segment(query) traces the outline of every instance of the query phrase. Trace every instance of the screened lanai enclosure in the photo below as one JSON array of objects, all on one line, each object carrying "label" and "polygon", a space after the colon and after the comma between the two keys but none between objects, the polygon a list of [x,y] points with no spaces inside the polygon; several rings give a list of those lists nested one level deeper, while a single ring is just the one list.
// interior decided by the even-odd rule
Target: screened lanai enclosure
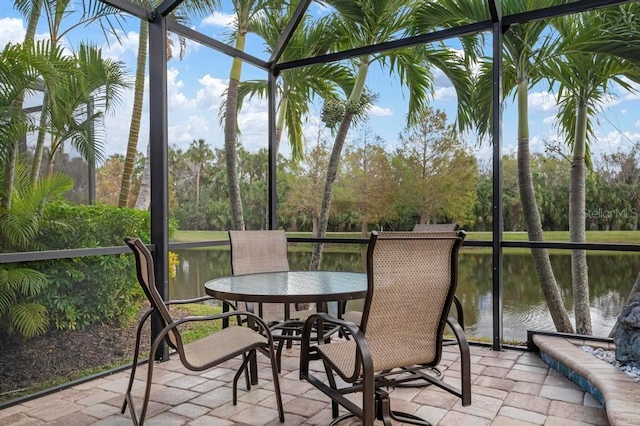
[{"label": "screened lanai enclosure", "polygon": [[[463,305],[467,335],[495,350],[525,343],[528,330],[538,329],[607,337],[640,272],[640,240],[636,215],[640,206],[640,142],[637,118],[632,119],[640,80],[640,31],[637,27],[638,2],[614,0],[273,1],[154,1],[102,0],[94,5],[104,16],[86,21],[93,37],[104,30],[103,55],[128,63],[131,80],[120,110],[111,120],[106,113],[102,164],[89,162],[89,192],[100,209],[109,204],[132,207],[145,185],[144,173],[148,173],[150,217],[125,218],[114,214],[109,225],[94,227],[103,212],[75,213],[67,205],[54,208],[52,220],[75,216],[74,231],[55,233],[37,246],[0,247],[0,267],[39,264],[41,272],[63,273],[55,262],[83,259],[103,265],[132,256],[116,233],[122,228],[148,235],[155,261],[155,285],[166,300],[203,295],[203,282],[230,273],[227,235],[206,232],[234,229],[284,229],[289,235],[291,268],[362,271],[367,232],[374,230],[411,230],[416,223],[456,223],[469,232],[460,255],[459,297]],[[82,315],[66,307],[63,296],[45,300],[64,313],[49,322],[52,329],[82,329]],[[132,164],[131,192],[123,193],[126,156]],[[73,236],[92,232],[108,234],[107,244]],[[10,165],[6,149],[0,153],[6,176]],[[91,269],[75,273],[91,284]],[[157,360],[168,360],[167,346],[156,354]],[[152,323],[151,336],[160,333],[161,321]],[[132,129],[136,108],[140,141]],[[91,9],[78,6],[74,13],[88,14]],[[107,280],[110,273],[99,273],[92,279]],[[118,17],[107,25],[101,20],[108,15]],[[27,140],[36,147],[34,129]]]}]

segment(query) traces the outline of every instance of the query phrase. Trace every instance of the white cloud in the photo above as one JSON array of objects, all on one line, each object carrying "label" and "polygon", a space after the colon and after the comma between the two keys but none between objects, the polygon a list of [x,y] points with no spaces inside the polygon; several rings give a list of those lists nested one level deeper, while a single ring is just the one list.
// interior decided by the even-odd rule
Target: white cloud
[{"label": "white cloud", "polygon": [[431,67],[431,72],[433,73],[434,85],[435,87],[439,87],[450,86],[451,84],[450,80],[449,79],[444,72],[440,69],[435,67]]},{"label": "white cloud", "polygon": [[209,74],[207,74],[198,80],[202,88],[197,91],[195,102],[198,109],[211,110],[218,109],[222,100],[223,93],[227,88],[228,84],[224,81],[218,78],[214,78]]},{"label": "white cloud", "polygon": [[637,129],[640,129],[640,120],[639,120],[634,123],[634,127]]},{"label": "white cloud", "polygon": [[0,47],[4,48],[4,46],[10,42],[13,43],[19,43],[24,41],[26,30],[24,27],[22,19],[16,18],[0,18]]},{"label": "white cloud", "polygon": [[175,68],[169,68],[167,71],[167,85],[168,103],[170,109],[190,109],[195,107],[195,101],[187,98],[181,90],[185,87],[183,81],[178,80],[179,71]]},{"label": "white cloud", "polygon": [[202,25],[205,26],[223,27],[228,28],[232,28],[236,17],[232,14],[227,14],[219,12],[214,12],[214,13],[206,17],[202,21]]},{"label": "white cloud", "polygon": [[542,123],[546,125],[555,125],[557,117],[554,115],[550,116],[549,116],[543,119]]},{"label": "white cloud", "polygon": [[529,107],[532,112],[542,112],[557,111],[557,99],[555,94],[545,91],[541,92],[536,92],[528,94],[528,103]]},{"label": "white cloud", "polygon": [[602,109],[602,110],[609,109],[614,106],[620,103],[620,99],[617,95],[613,94],[606,94],[602,99],[600,103],[599,101],[598,107]]},{"label": "white cloud", "polygon": [[621,149],[624,150],[631,146],[636,141],[640,140],[640,133],[637,132],[633,133],[628,131],[621,132],[617,130],[614,130],[603,136],[598,135],[597,140],[598,141],[591,146],[593,152],[603,152],[610,153],[615,152]]},{"label": "white cloud", "polygon": [[369,109],[369,113],[373,116],[382,117],[388,116],[392,116],[395,114],[394,113],[390,108],[377,106],[378,105],[372,105]]},{"label": "white cloud", "polygon": [[213,141],[207,137],[211,134],[210,129],[210,119],[199,115],[193,115],[177,124],[169,126],[168,131],[168,139],[170,144],[186,149],[193,140],[204,138],[207,143],[211,145]]},{"label": "white cloud", "polygon": [[622,115],[626,115],[628,114],[628,110],[624,108],[620,110],[620,112]]},{"label": "white cloud", "polygon": [[457,95],[454,86],[449,86],[447,87],[441,87],[435,90],[434,95],[434,100],[439,101],[448,101],[457,99]]},{"label": "white cloud", "polygon": [[133,56],[134,60],[137,57],[137,53],[139,41],[139,32],[130,31],[126,34],[118,30],[117,33],[117,38],[114,34],[109,34],[108,43],[105,43],[102,48],[103,53],[103,57],[118,60],[124,60],[125,56],[129,53]]}]

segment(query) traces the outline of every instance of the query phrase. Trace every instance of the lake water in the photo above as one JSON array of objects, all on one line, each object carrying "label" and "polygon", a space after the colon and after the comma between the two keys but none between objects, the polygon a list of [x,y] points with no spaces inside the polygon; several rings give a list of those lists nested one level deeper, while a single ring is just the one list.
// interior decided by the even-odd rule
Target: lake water
[{"label": "lake water", "polygon": [[[536,329],[555,330],[528,251],[523,249],[517,253],[504,255],[504,338],[526,342],[526,330]],[[640,254],[617,253],[613,254],[592,253],[588,255],[591,307],[594,335],[604,337],[608,335],[622,308],[640,268]],[[466,331],[469,336],[492,337],[492,278],[491,255],[483,251],[469,248],[461,251],[459,261],[459,282],[456,294],[463,304]],[[207,280],[231,274],[229,251],[223,247],[215,249],[194,249],[177,251],[180,261],[176,271],[176,278],[170,280],[170,295],[171,299],[196,297],[204,295],[203,285]],[[365,249],[358,252],[335,252],[325,249],[322,264],[323,270],[365,271]],[[571,285],[570,254],[551,254],[551,262],[566,305],[569,309],[573,304]],[[303,248],[292,250],[290,246],[289,258],[291,270],[307,270],[311,253]],[[573,311],[569,312],[573,321]]]}]

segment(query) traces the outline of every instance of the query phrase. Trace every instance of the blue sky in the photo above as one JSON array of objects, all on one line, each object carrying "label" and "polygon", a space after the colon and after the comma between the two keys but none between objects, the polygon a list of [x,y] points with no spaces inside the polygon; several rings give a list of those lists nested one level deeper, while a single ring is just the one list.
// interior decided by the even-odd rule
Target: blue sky
[{"label": "blue sky", "polygon": [[[215,147],[223,146],[223,133],[218,121],[218,113],[223,93],[227,85],[231,59],[190,41],[184,60],[174,59],[168,62],[169,140],[171,144],[186,149],[192,140],[202,138]],[[606,101],[596,129],[597,142],[591,146],[596,159],[603,153],[611,153],[640,140],[640,95],[624,92]],[[370,113],[369,127],[386,141],[391,149],[404,125],[407,107],[399,82],[380,69],[372,68],[367,83],[372,92],[380,94]],[[90,40],[102,46],[104,55],[124,62],[133,76],[138,40],[138,21],[129,17],[124,32],[120,34],[121,44],[112,37],[107,43],[96,26],[74,30],[70,38],[63,40],[66,46],[75,46],[81,40]],[[557,131],[553,125],[557,111],[555,97],[541,88],[531,90],[529,102],[531,147],[534,152],[544,149],[543,141],[557,140]],[[266,146],[267,113],[266,104],[255,99],[246,104],[239,117],[239,122],[244,148],[253,151]],[[107,154],[118,153],[124,154],[128,133],[133,98],[127,93],[123,105],[105,120],[105,150]],[[13,8],[13,1],[0,0],[0,48],[9,42],[23,41],[26,22]],[[214,38],[223,39],[233,19],[226,11],[192,21],[189,25]],[[446,111],[452,121],[455,117],[456,97],[450,83],[441,73],[436,72],[436,84],[432,106]],[[509,98],[505,106],[503,133],[503,149],[505,153],[515,152],[516,140],[515,107]],[[316,103],[305,121],[305,134],[313,141],[318,134],[321,103]],[[138,147],[139,151],[145,152],[148,136],[148,103],[145,99],[143,122]],[[257,79],[266,77],[262,71],[245,63],[242,79]],[[250,53],[266,59],[263,47],[254,36],[246,47]],[[492,153],[489,144],[477,147],[471,136],[467,136],[479,158],[488,159]],[[319,5],[312,4],[310,11],[316,15],[325,13]],[[42,22],[37,32],[39,38],[46,38],[46,28]],[[283,153],[287,153],[286,143],[283,143]],[[357,128],[350,134],[357,137]]]}]

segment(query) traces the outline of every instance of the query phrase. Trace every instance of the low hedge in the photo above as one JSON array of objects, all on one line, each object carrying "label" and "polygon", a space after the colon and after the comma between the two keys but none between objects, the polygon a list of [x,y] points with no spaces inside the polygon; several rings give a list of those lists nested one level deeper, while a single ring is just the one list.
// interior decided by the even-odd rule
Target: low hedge
[{"label": "low hedge", "polygon": [[[144,295],[136,281],[135,270],[135,261],[132,254],[97,256],[34,262],[29,266],[46,274],[49,279],[47,289],[38,296],[36,302],[46,306],[51,327],[59,329],[81,329],[93,323],[125,322],[134,316]],[[43,215],[47,222],[35,243],[45,250],[123,246],[124,236],[136,236],[148,243],[150,239],[150,217],[149,212],[103,205],[80,205],[62,202],[45,205]]]}]

